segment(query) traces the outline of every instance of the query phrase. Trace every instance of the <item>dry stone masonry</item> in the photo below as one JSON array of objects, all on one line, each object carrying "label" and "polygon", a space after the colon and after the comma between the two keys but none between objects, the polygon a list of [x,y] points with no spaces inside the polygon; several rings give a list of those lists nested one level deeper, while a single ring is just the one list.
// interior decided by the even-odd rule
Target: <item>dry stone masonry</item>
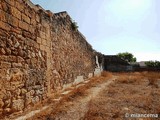
[{"label": "dry stone masonry", "polygon": [[0,116],[10,114],[21,111],[25,111],[25,110],[46,99],[52,94],[54,94],[65,88],[78,83],[89,77],[92,77],[95,72],[96,67],[96,74],[101,72],[97,67],[99,65],[96,56],[96,52],[92,48],[90,44],[86,41],[84,36],[77,30],[73,29],[72,25],[72,21],[69,15],[65,12],[57,13],[55,14],[49,11],[46,11],[38,5],[33,5],[30,1],[26,0],[0,0]]}]

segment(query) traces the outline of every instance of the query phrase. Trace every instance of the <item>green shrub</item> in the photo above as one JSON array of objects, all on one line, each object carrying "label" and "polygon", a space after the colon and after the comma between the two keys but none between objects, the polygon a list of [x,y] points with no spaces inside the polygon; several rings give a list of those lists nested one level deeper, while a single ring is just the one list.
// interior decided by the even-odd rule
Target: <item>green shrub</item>
[{"label": "green shrub", "polygon": [[76,31],[77,31],[78,27],[77,22],[73,21],[71,25],[72,29]]}]

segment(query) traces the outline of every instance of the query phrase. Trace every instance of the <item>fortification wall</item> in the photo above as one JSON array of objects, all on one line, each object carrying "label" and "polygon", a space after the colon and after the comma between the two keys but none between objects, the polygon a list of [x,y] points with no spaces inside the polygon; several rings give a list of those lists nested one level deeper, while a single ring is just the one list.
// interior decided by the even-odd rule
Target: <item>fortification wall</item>
[{"label": "fortification wall", "polygon": [[1,0],[0,3],[0,114],[9,114],[25,110],[46,99],[51,95],[67,87],[82,81],[87,78],[92,76],[96,67],[95,57],[95,53],[92,48],[87,42],[82,34],[78,30],[74,30],[72,26],[72,22],[70,16],[65,12],[55,14],[49,11],[45,11],[39,6],[33,5],[30,1],[26,0]]}]

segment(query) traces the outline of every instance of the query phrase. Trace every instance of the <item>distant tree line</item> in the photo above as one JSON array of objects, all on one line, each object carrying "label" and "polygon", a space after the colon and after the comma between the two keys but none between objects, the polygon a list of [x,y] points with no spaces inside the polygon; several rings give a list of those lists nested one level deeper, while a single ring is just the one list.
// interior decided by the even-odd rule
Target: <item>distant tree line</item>
[{"label": "distant tree line", "polygon": [[160,68],[160,61],[148,61],[144,63],[147,65],[145,66],[155,68]]}]

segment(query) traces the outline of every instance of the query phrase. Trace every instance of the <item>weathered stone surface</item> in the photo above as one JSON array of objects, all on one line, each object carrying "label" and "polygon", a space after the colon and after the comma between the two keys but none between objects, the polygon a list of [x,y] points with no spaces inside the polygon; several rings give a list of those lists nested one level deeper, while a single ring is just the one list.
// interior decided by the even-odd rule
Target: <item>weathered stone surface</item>
[{"label": "weathered stone surface", "polygon": [[20,28],[26,30],[27,32],[29,28],[29,24],[25,23],[27,22],[19,21],[19,26]]},{"label": "weathered stone surface", "polygon": [[9,108],[5,108],[3,111],[4,114],[7,114],[11,112],[11,109]]},{"label": "weathered stone surface", "polygon": [[0,48],[0,55],[5,55],[6,53],[5,49],[4,48]]},{"label": "weathered stone surface", "polygon": [[30,18],[24,14],[22,14],[22,20],[29,24],[30,24]]},{"label": "weathered stone surface", "polygon": [[10,68],[11,67],[11,63],[7,62],[0,62],[0,68]]},{"label": "weathered stone surface", "polygon": [[24,108],[24,100],[23,99],[20,99],[16,100],[11,101],[13,102],[12,105],[11,110],[14,112],[18,111],[22,111]]},{"label": "weathered stone surface", "polygon": [[20,20],[21,20],[21,13],[17,8],[13,7],[11,7],[11,13],[12,15]]},{"label": "weathered stone surface", "polygon": [[6,114],[13,113],[18,111],[22,111],[31,106],[40,102],[44,99],[48,99],[49,95],[63,89],[63,88],[68,87],[74,83],[76,84],[93,75],[94,70],[96,66],[95,56],[95,52],[92,48],[88,43],[83,35],[77,30],[73,30],[72,25],[72,21],[69,15],[65,12],[54,14],[49,11],[45,11],[42,9],[38,10],[34,5],[30,6],[29,1],[23,0],[2,0],[0,3],[0,116],[2,113]]},{"label": "weathered stone surface", "polygon": [[14,6],[15,0],[5,0],[6,2],[12,6]]},{"label": "weathered stone surface", "polygon": [[0,99],[0,107],[1,109],[4,105],[4,103],[2,99]]},{"label": "weathered stone surface", "polygon": [[11,81],[22,81],[22,74],[20,73],[15,73],[17,74],[13,74],[11,77]]}]

